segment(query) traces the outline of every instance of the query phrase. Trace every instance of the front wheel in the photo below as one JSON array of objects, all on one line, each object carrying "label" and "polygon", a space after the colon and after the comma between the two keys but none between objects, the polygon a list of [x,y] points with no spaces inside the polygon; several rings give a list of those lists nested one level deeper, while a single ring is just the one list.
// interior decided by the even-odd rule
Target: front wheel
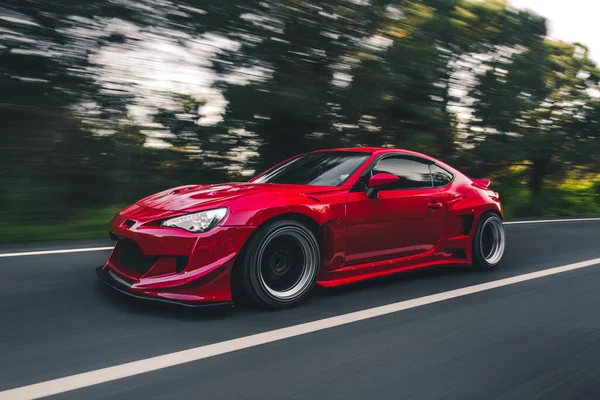
[{"label": "front wheel", "polygon": [[473,262],[474,266],[483,269],[494,269],[499,263],[504,253],[506,242],[504,227],[501,219],[498,214],[491,212],[486,212],[480,219],[474,234],[473,241]]},{"label": "front wheel", "polygon": [[316,282],[320,266],[320,255],[319,246],[314,234],[301,223],[291,220],[280,220],[263,226],[250,238],[241,261],[239,279],[239,283],[245,298],[262,307],[276,309],[294,306],[305,300]]}]

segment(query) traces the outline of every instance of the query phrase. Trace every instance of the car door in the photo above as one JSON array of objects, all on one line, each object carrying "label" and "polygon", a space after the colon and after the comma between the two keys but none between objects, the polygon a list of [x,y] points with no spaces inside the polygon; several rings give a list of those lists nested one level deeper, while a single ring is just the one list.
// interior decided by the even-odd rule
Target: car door
[{"label": "car door", "polygon": [[[402,155],[390,155],[378,160],[372,168],[366,172],[347,198],[346,231],[346,265],[350,266],[395,259],[422,254],[432,249],[438,242],[443,232],[446,213],[446,205],[443,194],[440,190],[434,187],[428,161],[417,157]],[[366,184],[369,177],[380,172],[386,172],[397,176],[401,179],[392,185],[381,188],[373,199],[366,196]]]}]

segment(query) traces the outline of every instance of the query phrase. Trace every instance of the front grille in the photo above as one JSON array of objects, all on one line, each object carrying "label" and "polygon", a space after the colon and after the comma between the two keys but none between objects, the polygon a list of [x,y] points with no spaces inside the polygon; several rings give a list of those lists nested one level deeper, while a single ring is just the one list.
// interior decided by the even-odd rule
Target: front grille
[{"label": "front grille", "polygon": [[144,274],[149,271],[151,267],[155,264],[158,259],[158,256],[148,256],[144,254],[139,246],[135,241],[127,239],[120,239],[117,244],[118,248],[118,258],[121,265],[131,270]]}]

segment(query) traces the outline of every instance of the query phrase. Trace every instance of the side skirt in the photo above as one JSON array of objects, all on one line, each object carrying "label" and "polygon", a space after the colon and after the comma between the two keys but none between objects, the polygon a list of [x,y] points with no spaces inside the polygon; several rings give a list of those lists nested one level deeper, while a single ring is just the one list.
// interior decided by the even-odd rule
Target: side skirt
[{"label": "side skirt", "polygon": [[396,263],[388,262],[383,265],[366,264],[349,267],[345,267],[335,270],[323,271],[316,285],[322,287],[335,287],[376,278],[418,269],[443,266],[456,267],[469,267],[472,265],[470,261],[464,259],[450,258],[432,260],[430,256],[428,261],[422,259],[418,263],[407,261],[400,263]]}]

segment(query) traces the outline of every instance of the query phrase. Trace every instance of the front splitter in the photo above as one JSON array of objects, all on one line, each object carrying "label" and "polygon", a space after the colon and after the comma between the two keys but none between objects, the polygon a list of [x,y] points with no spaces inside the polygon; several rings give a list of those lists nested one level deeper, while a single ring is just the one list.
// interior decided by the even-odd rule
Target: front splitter
[{"label": "front splitter", "polygon": [[161,298],[138,293],[131,291],[128,284],[124,280],[115,278],[105,270],[103,266],[101,266],[96,268],[96,274],[99,279],[108,286],[117,291],[123,294],[139,299],[176,305],[193,308],[205,308],[228,307],[233,307],[235,303],[231,302],[187,302]]}]

